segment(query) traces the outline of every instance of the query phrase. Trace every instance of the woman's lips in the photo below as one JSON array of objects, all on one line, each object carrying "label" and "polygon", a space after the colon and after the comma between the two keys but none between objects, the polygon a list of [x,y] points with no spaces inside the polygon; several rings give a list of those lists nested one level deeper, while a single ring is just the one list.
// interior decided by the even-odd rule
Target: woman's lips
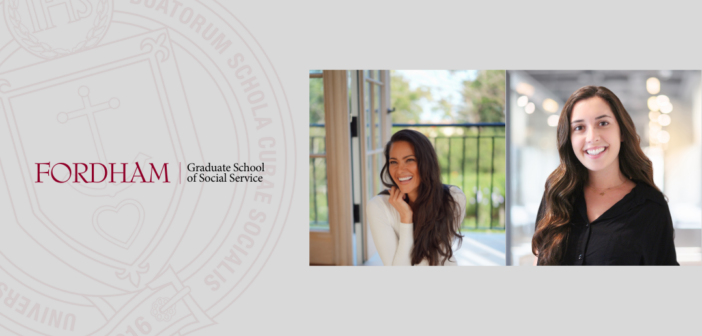
[{"label": "woman's lips", "polygon": [[398,184],[404,185],[405,184],[409,184],[413,179],[412,175],[407,177],[399,177],[398,180]]},{"label": "woman's lips", "polygon": [[590,158],[591,159],[597,159],[603,156],[606,151],[608,150],[608,146],[604,146],[600,147],[596,147],[590,148],[584,151],[586,157]]}]

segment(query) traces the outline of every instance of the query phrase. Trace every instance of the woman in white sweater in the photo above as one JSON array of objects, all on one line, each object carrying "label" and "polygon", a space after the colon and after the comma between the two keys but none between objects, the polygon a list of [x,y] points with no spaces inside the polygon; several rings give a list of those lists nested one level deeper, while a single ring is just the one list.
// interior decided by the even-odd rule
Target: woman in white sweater
[{"label": "woman in white sweater", "polygon": [[440,169],[436,153],[430,141],[421,133],[411,130],[402,130],[394,134],[385,148],[385,164],[381,171],[381,181],[389,188],[369,201],[366,211],[367,219],[377,248],[384,265],[456,265],[452,245],[456,239],[459,247],[462,240],[460,228],[465,213],[466,197],[458,187],[441,184]]}]

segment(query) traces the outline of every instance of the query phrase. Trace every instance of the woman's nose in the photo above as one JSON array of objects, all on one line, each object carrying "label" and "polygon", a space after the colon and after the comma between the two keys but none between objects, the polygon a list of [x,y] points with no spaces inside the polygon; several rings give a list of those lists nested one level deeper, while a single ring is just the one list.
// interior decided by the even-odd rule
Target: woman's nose
[{"label": "woman's nose", "polygon": [[402,172],[406,172],[408,168],[408,164],[406,163],[401,163],[399,166],[399,171]]},{"label": "woman's nose", "polygon": [[599,132],[593,127],[589,127],[587,132],[586,133],[586,140],[588,143],[595,142],[599,141]]}]

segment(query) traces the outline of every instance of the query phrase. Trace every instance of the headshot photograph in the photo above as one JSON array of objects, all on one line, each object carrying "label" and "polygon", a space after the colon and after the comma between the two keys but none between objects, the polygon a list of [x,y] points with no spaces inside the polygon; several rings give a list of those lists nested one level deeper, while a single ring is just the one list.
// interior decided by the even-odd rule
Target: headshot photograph
[{"label": "headshot photograph", "polygon": [[700,71],[561,71],[507,71],[507,110],[509,114],[509,165],[507,259],[509,265],[702,265],[700,236],[702,213],[700,188],[701,120]]},{"label": "headshot photograph", "polygon": [[506,266],[506,167],[505,108],[506,71],[497,70],[310,70],[309,75],[309,155],[310,165],[309,196],[310,266]]}]

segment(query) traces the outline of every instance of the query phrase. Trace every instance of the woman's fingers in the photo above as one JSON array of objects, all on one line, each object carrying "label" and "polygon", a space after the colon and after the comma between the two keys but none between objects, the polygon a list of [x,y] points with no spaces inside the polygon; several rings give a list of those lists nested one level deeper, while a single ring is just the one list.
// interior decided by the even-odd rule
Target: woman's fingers
[{"label": "woman's fingers", "polygon": [[388,201],[394,209],[400,214],[400,218],[403,223],[410,223],[412,220],[412,210],[408,203],[405,200],[406,194],[401,191],[398,187],[394,186],[389,189],[390,196]]},{"label": "woman's fingers", "polygon": [[389,200],[391,203],[391,204],[395,205],[400,204],[397,202],[401,199],[400,198],[401,193],[398,187],[393,186],[392,188],[391,186],[391,196]]}]

